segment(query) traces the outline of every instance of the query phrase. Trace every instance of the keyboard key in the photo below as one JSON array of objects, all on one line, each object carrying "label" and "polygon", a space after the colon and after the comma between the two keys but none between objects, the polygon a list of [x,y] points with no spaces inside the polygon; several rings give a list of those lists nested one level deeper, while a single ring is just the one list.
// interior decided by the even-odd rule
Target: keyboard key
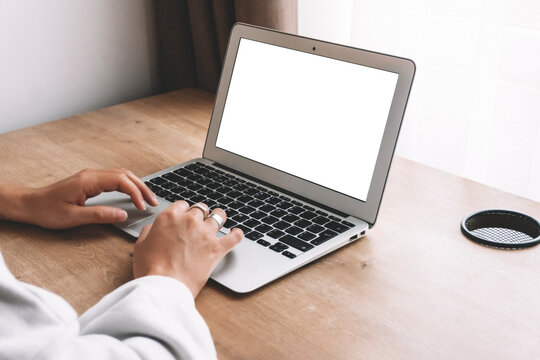
[{"label": "keyboard key", "polygon": [[340,233],[344,232],[350,228],[342,224],[335,221],[328,222],[330,223],[325,224],[325,227],[332,230],[337,232]]},{"label": "keyboard key", "polygon": [[233,202],[229,204],[228,205],[229,208],[238,209],[244,206],[244,204],[239,202],[238,202],[234,201],[236,202]]},{"label": "keyboard key", "polygon": [[296,257],[296,255],[288,251],[283,251],[281,254],[289,258],[291,258],[291,259]]},{"label": "keyboard key", "polygon": [[332,215],[329,215],[329,218],[334,221],[338,222],[342,220],[337,217]]},{"label": "keyboard key", "polygon": [[158,185],[168,182],[166,179],[159,177],[157,177],[150,180],[150,182],[154,184]]},{"label": "keyboard key", "polygon": [[191,197],[190,199],[196,203],[199,202],[204,202],[206,198],[203,196],[198,194],[196,195]]},{"label": "keyboard key", "polygon": [[172,202],[174,202],[182,199],[181,198],[180,196],[176,194],[171,194],[173,195],[170,195],[166,197],[165,196],[165,200]]},{"label": "keyboard key", "polygon": [[243,193],[235,190],[232,191],[228,193],[227,192],[227,196],[231,197],[232,198],[237,198],[243,195]]},{"label": "keyboard key", "polygon": [[343,219],[342,224],[350,228],[354,227],[355,225],[351,223],[344,220]]},{"label": "keyboard key", "polygon": [[192,172],[184,168],[179,168],[181,169],[174,170],[173,173],[180,175],[184,177],[185,177],[189,176],[193,174]]},{"label": "keyboard key", "polygon": [[317,216],[317,214],[311,211],[306,211],[298,215],[301,217],[308,220],[313,218]]},{"label": "keyboard key", "polygon": [[244,203],[247,203],[253,200],[253,198],[251,196],[247,195],[243,195],[239,197],[238,196],[237,201]]},{"label": "keyboard key", "polygon": [[298,216],[291,214],[285,215],[287,216],[282,217],[282,220],[287,222],[292,223],[298,220],[299,218]]},{"label": "keyboard key", "polygon": [[234,201],[230,198],[226,196],[223,196],[215,200],[220,204],[225,205],[226,205]]},{"label": "keyboard key", "polygon": [[164,189],[157,191],[155,194],[160,197],[164,198],[168,196],[173,194],[173,193],[167,190]]},{"label": "keyboard key", "polygon": [[222,197],[222,195],[216,192],[214,192],[207,195],[207,196],[209,199],[216,200]]},{"label": "keyboard key", "polygon": [[[202,185],[196,183],[192,183],[186,186],[186,188],[190,190],[195,191],[199,190],[203,188]],[[177,185],[175,184],[174,184],[175,186]]]},{"label": "keyboard key", "polygon": [[255,208],[248,206],[244,206],[240,208],[237,210],[243,213],[246,214],[247,214],[251,213],[255,211]]},{"label": "keyboard key", "polygon": [[288,246],[282,243],[278,242],[273,245],[269,247],[269,248],[273,250],[273,251],[280,252],[284,250],[289,248]]},{"label": "keyboard key", "polygon": [[328,218],[323,216],[319,216],[312,219],[312,222],[317,223],[315,224],[323,225],[329,222],[331,220]]},{"label": "keyboard key", "polygon": [[313,211],[312,212],[316,210],[312,207],[308,205],[304,205],[303,208],[309,211]]},{"label": "keyboard key", "polygon": [[245,237],[249,239],[254,241],[259,239],[263,237],[264,235],[256,231],[252,231],[248,233],[245,233]]},{"label": "keyboard key", "polygon": [[267,233],[268,236],[273,238],[276,239],[280,238],[281,236],[285,235],[285,233],[279,230],[275,229]]},{"label": "keyboard key", "polygon": [[283,230],[284,230],[290,227],[291,225],[290,223],[282,221],[279,221],[275,223],[274,222],[273,226],[278,229]]},{"label": "keyboard key", "polygon": [[301,233],[302,231],[303,233],[303,229],[300,228],[295,226],[291,226],[285,230],[285,232],[292,235],[296,235]]},{"label": "keyboard key", "polygon": [[[235,186],[234,185],[234,189],[235,189],[239,191],[243,191],[247,189],[248,188],[245,184],[241,183],[239,184]],[[240,179],[236,179],[240,182],[242,182],[245,180]]]},{"label": "keyboard key", "polygon": [[235,221],[231,219],[227,219],[225,224],[224,225],[225,227],[230,229],[236,227],[238,223]]},{"label": "keyboard key", "polygon": [[231,191],[233,191],[228,187],[222,186],[214,190],[217,192],[222,194],[226,194]]},{"label": "keyboard key", "polygon": [[261,219],[261,221],[267,224],[272,224],[278,221],[278,218],[277,218],[273,216],[269,215]]},{"label": "keyboard key", "polygon": [[185,180],[182,177],[172,172],[170,173],[164,174],[162,177],[173,182],[181,181]]},{"label": "keyboard key", "polygon": [[298,206],[294,206],[296,207],[291,208],[288,210],[290,213],[298,215],[299,214],[305,211],[304,210],[304,209]]},{"label": "keyboard key", "polygon": [[196,195],[198,195],[194,192],[189,190],[186,190],[178,194],[182,197],[188,199],[186,198],[190,198]]},{"label": "keyboard key", "polygon": [[312,223],[304,219],[297,220],[299,221],[294,222],[294,226],[295,225],[302,228],[306,228],[312,225]]},{"label": "keyboard key", "polygon": [[290,201],[291,199],[289,197],[282,195],[278,197],[281,198],[279,199],[286,201]]},{"label": "keyboard key", "polygon": [[261,239],[256,242],[261,245],[266,247],[270,245],[271,245],[271,243],[265,240]]},{"label": "keyboard key", "polygon": [[208,188],[202,188],[197,191],[198,193],[204,196],[208,196],[209,194],[213,193],[213,190],[212,190]]},{"label": "keyboard key", "polygon": [[269,189],[268,194],[269,194],[275,197],[279,196],[279,194],[273,191],[270,191]]},{"label": "keyboard key", "polygon": [[338,235],[337,233],[330,230],[325,230],[315,239],[311,241],[311,244],[318,245],[319,245]]},{"label": "keyboard key", "polygon": [[247,203],[249,204],[246,204],[255,208],[257,208],[265,204],[263,203],[265,202],[263,202],[259,200],[253,200]]},{"label": "keyboard key", "polygon": [[264,224],[262,224],[258,226],[254,229],[256,230],[263,233],[266,233],[273,229],[271,226]]},{"label": "keyboard key", "polygon": [[294,237],[290,235],[286,235],[282,237],[278,240],[297,249],[304,252],[314,248],[314,246],[308,243]]},{"label": "keyboard key", "polygon": [[207,185],[205,185],[209,188],[214,190],[220,188],[221,186],[221,184],[216,182],[212,182]]},{"label": "keyboard key", "polygon": [[267,199],[266,198],[266,202],[270,204],[275,205],[280,202],[282,201],[277,197],[273,196],[275,197],[271,197]]},{"label": "keyboard key", "polygon": [[241,229],[244,233],[245,234],[251,233],[252,229],[242,224],[238,224],[237,226],[236,224],[236,228],[237,228]]},{"label": "keyboard key", "polygon": [[254,228],[261,224],[261,222],[257,220],[253,219],[250,219],[246,221],[245,220],[244,225],[248,226],[252,228]]},{"label": "keyboard key", "polygon": [[167,182],[160,185],[160,186],[165,189],[171,189],[177,186],[177,184],[172,182]]},{"label": "keyboard key", "polygon": [[312,224],[312,225],[306,228],[309,231],[313,233],[319,233],[325,230],[326,229],[322,226],[316,224]]},{"label": "keyboard key", "polygon": [[252,196],[258,194],[259,192],[256,188],[252,187],[251,187],[247,189],[243,192],[245,193]]},{"label": "keyboard key", "polygon": [[279,209],[277,209],[273,211],[269,214],[276,217],[281,217],[288,214],[287,213],[287,212],[283,210]]},{"label": "keyboard key", "polygon": [[249,219],[250,218],[246,215],[242,214],[238,214],[234,216],[233,219],[234,220],[238,222],[243,222]]},{"label": "keyboard key", "polygon": [[284,201],[279,203],[276,206],[279,208],[283,209],[287,209],[293,206],[293,204],[289,202]]},{"label": "keyboard key", "polygon": [[256,198],[260,200],[264,200],[270,197],[270,196],[272,196],[267,193],[263,193],[261,192],[253,196]]},{"label": "keyboard key", "polygon": [[238,214],[238,212],[236,210],[232,209],[227,209],[225,212],[228,217],[232,217]]},{"label": "keyboard key", "polygon": [[207,208],[212,209],[216,207],[217,206],[217,202],[214,201],[209,199],[204,200],[206,201],[202,201],[209,207]]},{"label": "keyboard key", "polygon": [[274,206],[267,204],[268,205],[261,206],[259,209],[259,210],[264,212],[269,213],[275,210],[276,208]]},{"label": "keyboard key", "polygon": [[198,182],[204,178],[202,176],[197,174],[194,174],[189,176],[188,175],[187,179],[192,181],[194,182]]},{"label": "keyboard key", "polygon": [[267,213],[259,211],[256,211],[252,213],[249,215],[253,218],[257,219],[261,219],[267,216]]},{"label": "keyboard key", "polygon": [[319,215],[322,216],[327,216],[328,214],[326,212],[319,210],[314,211]]},{"label": "keyboard key", "polygon": [[204,178],[200,180],[199,179],[198,184],[204,185],[207,185],[213,182],[211,179],[207,178]]},{"label": "keyboard key", "polygon": [[314,234],[306,231],[298,235],[298,239],[299,238],[306,241],[310,241],[316,238],[317,236]]}]

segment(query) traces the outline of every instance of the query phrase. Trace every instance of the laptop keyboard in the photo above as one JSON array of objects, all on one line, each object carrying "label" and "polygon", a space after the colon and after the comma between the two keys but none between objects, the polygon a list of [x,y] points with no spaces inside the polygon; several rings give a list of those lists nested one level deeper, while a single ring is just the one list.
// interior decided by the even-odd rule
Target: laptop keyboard
[{"label": "laptop keyboard", "polygon": [[236,227],[242,229],[246,238],[262,246],[291,259],[321,244],[346,231],[354,225],[334,215],[249,181],[200,162],[196,162],[149,180],[145,182],[156,195],[170,202],[185,200],[191,205],[198,202],[205,203],[210,209],[220,207],[227,213],[227,220],[223,228],[231,229]]}]

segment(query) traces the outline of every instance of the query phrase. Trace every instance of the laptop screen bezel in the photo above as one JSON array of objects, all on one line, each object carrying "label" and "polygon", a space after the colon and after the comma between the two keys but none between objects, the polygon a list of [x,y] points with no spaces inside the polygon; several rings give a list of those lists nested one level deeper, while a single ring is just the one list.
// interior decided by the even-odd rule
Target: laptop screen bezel
[{"label": "laptop screen bezel", "polygon": [[[203,153],[203,157],[258,179],[264,182],[328,207],[363,220],[371,225],[375,223],[398,137],[415,71],[415,65],[411,60],[393,56],[335,44],[249,25],[238,23],[232,29],[218,87]],[[216,143],[238,49],[242,38],[253,40],[295,50],[336,59],[391,72],[398,74],[398,79],[366,200],[360,200],[283,172],[217,147]],[[362,134],[358,134],[358,141],[362,141]],[[351,166],[354,166],[354,155],[351,159]]]}]

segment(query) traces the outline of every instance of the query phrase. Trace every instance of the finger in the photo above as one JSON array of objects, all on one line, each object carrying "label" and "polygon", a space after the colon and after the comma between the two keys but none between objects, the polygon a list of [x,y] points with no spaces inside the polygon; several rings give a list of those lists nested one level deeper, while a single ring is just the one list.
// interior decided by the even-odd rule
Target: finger
[{"label": "finger", "polygon": [[135,243],[140,245],[146,238],[152,227],[152,224],[146,224],[141,231],[138,239]]},{"label": "finger", "polygon": [[126,169],[126,174],[131,181],[136,185],[141,192],[145,201],[149,204],[153,206],[157,206],[158,205],[158,201],[156,196],[148,187],[144,182],[133,173],[130,171]]},{"label": "finger", "polygon": [[76,219],[73,226],[84,225],[82,224],[98,223],[102,224],[107,223],[116,223],[124,221],[127,219],[127,212],[121,209],[113,207],[107,206],[72,206],[72,218]]},{"label": "finger", "polygon": [[227,253],[239,243],[240,243],[244,235],[243,231],[241,229],[237,228],[233,228],[227,235],[219,239],[219,240],[225,255]]},{"label": "finger", "polygon": [[97,180],[103,191],[119,191],[129,195],[134,205],[140,210],[145,210],[144,198],[141,191],[127,174],[123,170],[115,169],[105,170],[99,172],[96,182]]},{"label": "finger", "polygon": [[[211,223],[211,225],[214,230],[215,227],[216,231],[216,232],[220,230],[227,219],[225,212],[220,208],[215,208],[209,216],[204,219],[205,223]],[[210,217],[214,214],[215,214],[217,218]],[[221,223],[218,221],[221,220]]]},{"label": "finger", "polygon": [[208,206],[206,204],[202,203],[198,202],[200,203],[196,203],[188,208],[188,213],[193,213],[193,215],[197,216],[199,216],[194,214],[196,213],[201,213],[202,215],[202,219],[204,220],[210,213]]}]

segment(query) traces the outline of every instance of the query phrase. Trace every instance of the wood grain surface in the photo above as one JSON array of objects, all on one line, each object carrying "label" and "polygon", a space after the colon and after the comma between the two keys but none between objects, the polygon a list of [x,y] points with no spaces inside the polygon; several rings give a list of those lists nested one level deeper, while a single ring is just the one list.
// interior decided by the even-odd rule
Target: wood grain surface
[{"label": "wood grain surface", "polygon": [[[514,251],[497,250],[480,246],[467,240],[460,232],[459,223],[464,216],[481,209],[502,208],[522,211],[540,220],[540,204],[398,157],[394,161],[377,222],[364,238],[248,295],[237,295],[212,282],[205,287],[195,303],[210,327],[220,359],[536,359],[540,357],[540,311],[540,247]],[[127,167],[140,177],[201,155],[212,108],[213,95],[198,90],[188,89],[152,97],[0,135],[0,182],[40,186],[56,181],[84,168]],[[23,224],[0,222],[0,249],[9,267],[18,279],[43,287],[61,295],[81,314],[106,294],[132,278],[131,257],[134,239],[107,225],[91,225],[63,231],[51,231]]]}]

